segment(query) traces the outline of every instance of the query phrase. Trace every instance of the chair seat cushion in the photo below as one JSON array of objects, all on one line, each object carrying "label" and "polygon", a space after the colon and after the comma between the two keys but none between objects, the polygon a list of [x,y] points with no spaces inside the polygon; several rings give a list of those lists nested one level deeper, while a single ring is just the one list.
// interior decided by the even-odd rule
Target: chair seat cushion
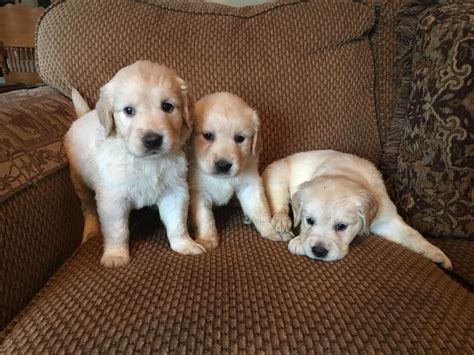
[{"label": "chair seat cushion", "polygon": [[4,346],[5,352],[92,352],[200,352],[214,353],[265,351],[338,353],[355,351],[387,353],[394,351],[421,353],[425,350],[447,353],[473,352],[474,344],[469,332],[473,325],[474,313],[474,295],[453,280],[437,266],[424,258],[390,242],[375,237],[359,238],[345,259],[335,263],[320,262],[289,254],[286,243],[273,242],[260,238],[251,226],[243,224],[243,217],[240,211],[227,208],[217,211],[218,229],[221,235],[221,244],[216,250],[199,256],[181,256],[170,250],[156,211],[148,210],[135,213],[131,220],[131,263],[125,267],[110,270],[100,265],[101,240],[96,238],[85,243],[40,292],[27,309],[10,324]]}]

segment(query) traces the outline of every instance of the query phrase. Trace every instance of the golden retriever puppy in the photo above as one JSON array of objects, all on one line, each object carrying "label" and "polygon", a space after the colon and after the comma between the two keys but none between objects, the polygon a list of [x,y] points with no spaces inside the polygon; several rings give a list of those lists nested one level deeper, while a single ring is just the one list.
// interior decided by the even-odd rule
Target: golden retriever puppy
[{"label": "golden retriever puppy", "polygon": [[218,244],[218,235],[212,210],[213,205],[225,205],[235,193],[247,218],[255,225],[258,231],[263,237],[274,240],[283,240],[272,227],[270,214],[263,187],[261,178],[258,173],[259,133],[260,122],[257,113],[240,98],[232,93],[221,92],[206,96],[198,101],[195,106],[195,128],[192,139],[191,165],[189,179],[191,194],[191,217],[196,235],[194,239],[208,250],[215,248]]},{"label": "golden retriever puppy", "polygon": [[73,89],[72,97],[76,113],[81,117],[74,122],[65,137],[65,145],[70,165],[72,181],[80,201],[85,221],[83,241],[102,232],[104,239],[104,251],[100,262],[108,268],[129,263],[129,236],[128,221],[130,210],[157,204],[172,250],[182,254],[200,254],[206,250],[190,238],[187,229],[187,216],[189,201],[189,193],[186,179],[187,163],[182,146],[191,133],[192,124],[190,111],[191,107],[185,82],[170,68],[147,61],[139,61],[120,70],[100,91],[100,97],[95,110],[91,111],[82,97]]},{"label": "golden retriever puppy", "polygon": [[452,267],[450,260],[441,250],[427,241],[415,230],[406,224],[398,214],[395,206],[389,197],[380,174],[373,164],[356,156],[329,150],[298,153],[270,164],[263,173],[264,183],[269,203],[273,214],[272,223],[275,229],[283,235],[289,235],[292,224],[289,215],[289,201],[292,207],[295,227],[301,223],[300,234],[289,242],[290,252],[316,259],[331,261],[341,259],[348,253],[350,244],[356,235],[373,233],[386,239],[400,244],[424,256],[448,269]]}]

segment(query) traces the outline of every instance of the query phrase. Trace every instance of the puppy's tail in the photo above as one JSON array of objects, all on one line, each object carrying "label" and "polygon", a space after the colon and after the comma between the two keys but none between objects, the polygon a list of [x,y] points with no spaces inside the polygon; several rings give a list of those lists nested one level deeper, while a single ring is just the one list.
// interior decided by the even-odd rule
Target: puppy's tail
[{"label": "puppy's tail", "polygon": [[91,111],[90,107],[84,99],[75,88],[72,88],[71,92],[71,96],[73,104],[77,117],[80,117]]}]

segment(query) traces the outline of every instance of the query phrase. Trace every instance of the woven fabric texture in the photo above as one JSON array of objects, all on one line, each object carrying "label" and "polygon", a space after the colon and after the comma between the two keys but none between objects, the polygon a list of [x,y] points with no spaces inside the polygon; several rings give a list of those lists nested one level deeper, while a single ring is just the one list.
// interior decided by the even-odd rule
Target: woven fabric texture
[{"label": "woven fabric texture", "polygon": [[118,69],[139,59],[147,59],[171,66],[190,84],[193,95],[197,98],[209,93],[224,90],[236,93],[256,109],[261,117],[264,147],[261,157],[262,167],[272,161],[301,150],[330,148],[353,153],[377,162],[380,155],[380,142],[375,114],[373,61],[368,34],[374,24],[374,11],[369,6],[343,1],[321,1],[315,2],[281,1],[276,4],[265,4],[250,8],[235,8],[213,4],[166,1],[68,1],[57,3],[44,14],[37,32],[37,54],[40,73],[44,81],[67,94],[74,85],[91,105],[95,104],[100,86],[107,82]]},{"label": "woven fabric texture", "polygon": [[218,229],[222,238],[220,248],[200,256],[182,256],[170,251],[157,212],[151,210],[135,212],[131,220],[131,263],[124,268],[108,269],[100,266],[101,241],[96,238],[84,244],[37,296],[29,307],[10,325],[9,334],[4,342],[4,351],[8,353],[27,352],[71,352],[234,353],[241,352],[330,353],[359,352],[378,353],[422,353],[429,350],[435,353],[472,353],[474,349],[472,333],[474,318],[474,295],[454,281],[438,267],[424,258],[393,243],[374,237],[358,239],[345,259],[334,263],[320,262],[289,254],[287,244],[264,240],[248,225],[244,225],[241,211],[226,209],[217,210]]},{"label": "woven fabric texture", "polygon": [[63,168],[19,191],[0,204],[0,330],[4,327],[30,300],[79,245],[82,237],[82,214],[70,181],[68,169]]},{"label": "woven fabric texture", "polygon": [[1,144],[0,155],[0,203],[13,193],[29,185],[60,168],[65,166],[67,160],[62,143],[62,138],[75,117],[74,110],[69,99],[50,88],[43,87],[35,89],[15,91],[0,95],[0,140]]}]

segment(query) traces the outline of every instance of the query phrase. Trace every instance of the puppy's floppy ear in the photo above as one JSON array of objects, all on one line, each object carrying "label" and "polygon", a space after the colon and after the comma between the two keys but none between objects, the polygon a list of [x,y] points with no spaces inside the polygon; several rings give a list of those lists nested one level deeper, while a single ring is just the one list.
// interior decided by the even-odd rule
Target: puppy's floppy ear
[{"label": "puppy's floppy ear", "polygon": [[112,97],[111,93],[112,89],[112,84],[109,82],[100,89],[100,94],[99,99],[96,105],[97,114],[100,122],[103,126],[105,128],[106,136],[110,136],[114,131],[115,128],[113,116]]},{"label": "puppy's floppy ear", "polygon": [[362,221],[362,234],[367,236],[370,232],[370,226],[377,213],[378,209],[378,205],[377,201],[375,197],[372,193],[368,191],[364,191],[359,195],[358,200],[356,204],[358,208],[358,213]]},{"label": "puppy's floppy ear", "polygon": [[299,225],[301,221],[301,219],[303,203],[304,193],[305,195],[304,187],[305,183],[298,187],[298,189],[293,195],[291,198],[291,204],[293,213],[294,223],[293,223],[295,227]]},{"label": "puppy's floppy ear", "polygon": [[182,116],[184,124],[182,128],[181,135],[181,140],[183,144],[189,137],[191,133],[193,128],[194,116],[194,101],[192,97],[189,92],[188,88],[184,80],[178,77],[177,80],[178,80],[181,99],[182,105]]},{"label": "puppy's floppy ear", "polygon": [[260,127],[260,120],[258,116],[257,112],[253,111],[252,116],[253,121],[255,126],[255,130],[252,143],[252,155],[257,158],[260,153],[262,149],[262,141],[261,137],[259,133]]}]

